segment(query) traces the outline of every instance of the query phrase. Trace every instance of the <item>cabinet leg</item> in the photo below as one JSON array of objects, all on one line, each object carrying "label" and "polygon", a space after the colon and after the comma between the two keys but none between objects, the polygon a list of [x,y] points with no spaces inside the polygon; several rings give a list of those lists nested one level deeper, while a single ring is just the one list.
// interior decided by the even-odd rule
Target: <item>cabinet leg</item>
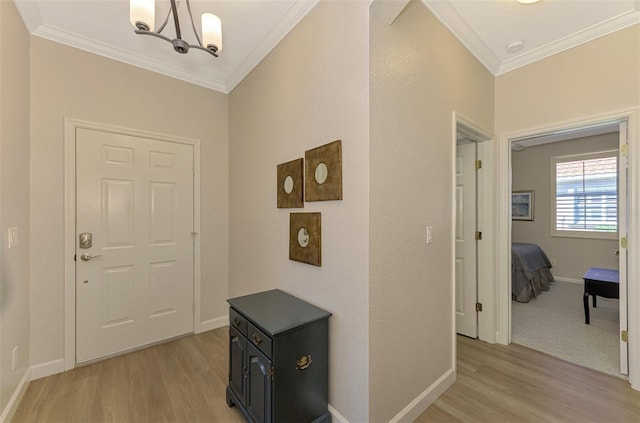
[{"label": "cabinet leg", "polygon": [[235,404],[231,395],[229,391],[229,389],[227,386],[226,393],[226,403],[228,407],[233,407]]}]

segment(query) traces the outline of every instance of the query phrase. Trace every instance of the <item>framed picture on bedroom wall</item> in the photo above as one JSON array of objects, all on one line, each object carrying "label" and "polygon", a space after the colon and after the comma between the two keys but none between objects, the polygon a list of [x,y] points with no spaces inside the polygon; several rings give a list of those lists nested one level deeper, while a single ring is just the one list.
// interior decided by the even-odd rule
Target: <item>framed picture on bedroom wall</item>
[{"label": "framed picture on bedroom wall", "polygon": [[511,200],[512,204],[512,220],[534,221],[534,211],[535,191],[530,190],[528,191],[513,191]]}]

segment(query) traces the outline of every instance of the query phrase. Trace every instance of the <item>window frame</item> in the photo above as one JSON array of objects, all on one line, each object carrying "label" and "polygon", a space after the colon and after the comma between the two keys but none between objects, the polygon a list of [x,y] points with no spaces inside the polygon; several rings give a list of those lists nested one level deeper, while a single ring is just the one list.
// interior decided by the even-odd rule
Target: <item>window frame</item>
[{"label": "window frame", "polygon": [[605,150],[593,152],[568,155],[556,156],[551,156],[551,202],[551,213],[550,228],[552,237],[580,238],[614,240],[619,239],[619,198],[617,196],[616,206],[616,232],[605,232],[589,230],[558,230],[556,221],[557,213],[557,192],[556,169],[557,163],[561,163],[596,159],[614,157],[616,158],[616,197],[619,193],[620,157],[618,149]]}]

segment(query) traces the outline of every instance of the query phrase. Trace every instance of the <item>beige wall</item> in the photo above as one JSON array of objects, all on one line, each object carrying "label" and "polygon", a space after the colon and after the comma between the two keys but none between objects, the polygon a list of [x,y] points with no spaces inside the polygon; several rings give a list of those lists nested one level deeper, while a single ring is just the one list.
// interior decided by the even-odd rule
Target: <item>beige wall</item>
[{"label": "beige wall", "polygon": [[[489,132],[493,131],[494,78],[420,2],[412,1],[391,26],[372,16],[370,34],[371,65],[370,118],[371,123],[370,216],[370,421],[388,422],[454,366],[452,338],[454,330],[453,309],[453,193],[454,151],[452,116],[454,110]],[[433,245],[426,245],[426,225],[434,227]]]},{"label": "beige wall", "polygon": [[[230,130],[230,295],[235,296],[272,288],[279,288],[334,313],[330,320],[330,370],[329,404],[351,422],[368,422],[368,363],[369,159],[368,81],[368,2],[346,2],[320,2],[282,42],[231,92],[229,98]],[[304,156],[305,150],[342,139],[343,181],[343,201],[306,202],[304,209],[276,209],[276,165]],[[289,212],[322,212],[322,267],[317,267],[288,260]]]},{"label": "beige wall", "polygon": [[535,190],[535,221],[512,221],[512,241],[517,242],[528,242],[540,245],[553,262],[552,272],[555,277],[581,280],[586,270],[591,266],[618,269],[618,260],[614,253],[618,248],[617,240],[560,237],[551,237],[551,204],[552,199],[551,158],[557,156],[586,153],[617,149],[619,142],[618,132],[531,147],[519,152],[512,152],[512,182],[513,190]]},{"label": "beige wall", "polygon": [[64,188],[64,118],[67,117],[201,140],[201,147],[202,285],[202,321],[225,316],[228,279],[227,243],[228,239],[228,115],[226,95],[36,37],[31,37],[31,228],[32,232],[31,289],[31,364],[38,365],[61,359],[64,355],[64,286],[63,282]]},{"label": "beige wall", "polygon": [[496,131],[499,135],[517,131],[523,131],[553,124],[581,119],[631,108],[638,108],[640,104],[640,25],[634,25],[521,68],[496,77]]},{"label": "beige wall", "polygon": [[[0,270],[0,415],[9,411],[7,405],[29,369],[29,327],[30,321],[29,284],[29,55],[29,36],[12,1],[0,1],[0,8],[0,222],[1,257]],[[10,249],[6,248],[8,227],[18,227],[19,245]],[[16,369],[12,370],[12,354],[14,347],[18,348]]]}]

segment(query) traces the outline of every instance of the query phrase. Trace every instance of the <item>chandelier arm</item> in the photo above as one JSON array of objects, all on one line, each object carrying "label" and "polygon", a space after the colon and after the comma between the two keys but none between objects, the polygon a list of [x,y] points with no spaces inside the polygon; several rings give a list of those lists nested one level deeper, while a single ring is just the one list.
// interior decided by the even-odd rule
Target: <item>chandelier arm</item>
[{"label": "chandelier arm", "polygon": [[171,8],[173,13],[174,22],[176,34],[176,38],[178,39],[182,39],[181,34],[180,26],[178,17],[177,10],[176,0],[170,0],[171,4]]},{"label": "chandelier arm", "polygon": [[205,51],[209,53],[215,57],[219,57],[219,56],[216,51],[215,53],[214,51],[199,45],[196,45],[190,44],[189,47],[199,49]]},{"label": "chandelier arm", "polygon": [[169,11],[166,16],[163,22],[160,26],[155,32],[158,33],[162,32],[162,31],[166,26],[168,22],[169,18],[171,14],[171,9],[169,9]]},{"label": "chandelier arm", "polygon": [[170,38],[163,35],[158,32],[149,31],[141,30],[136,29],[135,32],[137,34],[154,36],[155,37],[160,38],[171,43],[174,41]]},{"label": "chandelier arm", "polygon": [[186,4],[193,31],[197,41],[200,46],[203,46],[202,42],[198,34],[193,18],[189,0],[186,0]]}]

